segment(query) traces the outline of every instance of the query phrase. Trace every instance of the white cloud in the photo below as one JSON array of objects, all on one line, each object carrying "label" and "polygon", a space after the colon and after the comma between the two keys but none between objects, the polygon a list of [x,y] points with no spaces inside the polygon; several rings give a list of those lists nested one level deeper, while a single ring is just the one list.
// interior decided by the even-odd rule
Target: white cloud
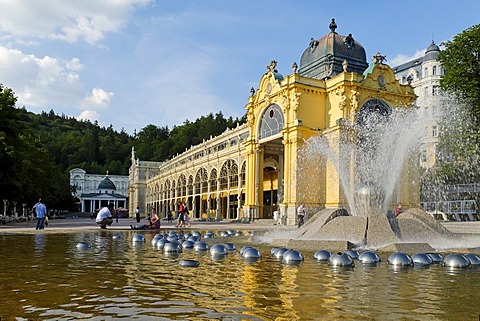
[{"label": "white cloud", "polygon": [[80,1],[74,0],[45,0],[41,1],[33,0],[0,0],[0,35],[13,35],[20,41],[25,42],[28,38],[57,39],[72,43],[80,39],[93,44],[104,38],[106,33],[119,31],[123,28],[126,21],[136,7],[144,6],[152,2],[152,0],[84,0]]},{"label": "white cloud", "polygon": [[[90,94],[86,97],[84,86],[81,82],[80,75],[76,72],[83,69],[83,65],[78,58],[73,58],[67,61],[63,61],[49,56],[41,57],[37,57],[31,54],[26,54],[21,51],[0,46],[0,73],[4,86],[12,88],[18,98],[17,106],[25,106],[34,112],[38,112],[52,108],[57,112],[61,109],[64,114],[71,110],[71,114],[77,113],[79,109],[86,108],[90,109],[101,107],[108,107],[114,94],[97,87],[93,88]],[[92,114],[87,112],[88,115]]]},{"label": "white cloud", "polygon": [[89,120],[92,122],[93,122],[99,118],[99,115],[97,111],[91,110],[83,110],[76,118],[79,120]]},{"label": "white cloud", "polygon": [[70,106],[74,105],[76,101],[80,101],[82,96],[82,87],[79,80],[79,75],[66,66],[68,63],[49,56],[39,57],[29,54],[24,53],[20,50],[12,49],[0,46],[0,72],[4,85],[13,89],[18,97],[18,105],[24,105],[34,107],[48,107],[48,105],[59,105]]},{"label": "white cloud", "polygon": [[83,70],[84,66],[81,64],[79,59],[77,58],[72,58],[70,61],[66,62],[66,67],[71,70],[74,71],[79,71]]},{"label": "white cloud", "polygon": [[398,66],[402,64],[412,60],[420,57],[424,55],[426,50],[426,48],[424,49],[418,50],[412,55],[397,54],[393,59],[389,61],[389,65],[390,65],[393,67]]},{"label": "white cloud", "polygon": [[94,106],[103,107],[108,106],[114,94],[113,92],[107,92],[104,90],[100,88],[93,88],[90,95],[89,96],[85,98],[86,102],[90,105],[93,104]]}]

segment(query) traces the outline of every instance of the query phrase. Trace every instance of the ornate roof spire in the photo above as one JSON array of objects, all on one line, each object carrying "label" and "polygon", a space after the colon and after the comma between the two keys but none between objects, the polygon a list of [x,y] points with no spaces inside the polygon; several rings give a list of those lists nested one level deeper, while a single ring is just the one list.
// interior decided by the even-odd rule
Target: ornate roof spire
[{"label": "ornate roof spire", "polygon": [[336,27],[337,29],[337,23],[336,25],[335,20],[333,17],[332,20],[330,24],[329,23],[329,27],[332,33],[335,33]]}]

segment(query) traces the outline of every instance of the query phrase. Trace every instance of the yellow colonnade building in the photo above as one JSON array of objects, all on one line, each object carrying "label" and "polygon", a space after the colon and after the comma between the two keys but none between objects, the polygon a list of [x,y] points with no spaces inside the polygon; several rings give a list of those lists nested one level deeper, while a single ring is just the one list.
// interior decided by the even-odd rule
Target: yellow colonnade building
[{"label": "yellow colonnade building", "polygon": [[[140,161],[132,150],[132,165],[130,169],[129,196],[129,208],[132,213],[137,205],[144,211],[155,207],[164,217],[168,209],[175,211],[179,200],[186,203],[194,218],[212,220],[228,219],[247,220],[269,218],[277,211],[284,224],[294,224],[297,205],[304,203],[311,211],[331,207],[347,207],[346,199],[341,188],[338,175],[332,163],[310,164],[317,177],[311,182],[300,181],[299,163],[302,147],[307,139],[315,135],[323,135],[328,141],[338,141],[353,136],[352,127],[365,113],[378,112],[388,112],[393,108],[410,108],[416,99],[411,85],[402,85],[395,78],[392,69],[384,63],[385,57],[377,53],[370,64],[366,61],[365,49],[351,35],[345,36],[336,33],[336,22],[332,19],[329,33],[318,40],[311,39],[301,58],[299,67],[294,62],[291,74],[284,76],[277,71],[277,61],[272,61],[267,67],[267,72],[261,77],[258,89],[252,89],[247,105],[247,123],[196,145],[166,162],[158,163]],[[397,200],[408,205],[418,205],[418,189],[412,188],[406,183],[413,179],[406,173],[399,184]],[[334,152],[338,156],[343,152],[340,146]]]}]

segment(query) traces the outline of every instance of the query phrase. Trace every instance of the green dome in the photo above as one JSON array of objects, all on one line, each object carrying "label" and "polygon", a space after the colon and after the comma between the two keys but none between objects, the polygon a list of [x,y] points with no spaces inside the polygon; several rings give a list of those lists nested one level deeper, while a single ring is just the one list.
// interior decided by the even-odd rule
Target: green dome
[{"label": "green dome", "polygon": [[98,189],[101,190],[106,190],[104,189],[112,190],[116,190],[116,186],[115,185],[108,177],[108,176],[103,179],[98,186]]},{"label": "green dome", "polygon": [[343,72],[343,62],[347,61],[348,66],[346,71],[362,74],[368,66],[366,59],[366,54],[365,50],[361,44],[353,38],[352,34],[345,36],[339,34],[335,32],[337,26],[333,18],[330,27],[331,32],[325,36],[317,40],[311,38],[309,45],[302,55],[300,62],[300,68],[299,73],[303,76],[319,79],[330,78]]}]

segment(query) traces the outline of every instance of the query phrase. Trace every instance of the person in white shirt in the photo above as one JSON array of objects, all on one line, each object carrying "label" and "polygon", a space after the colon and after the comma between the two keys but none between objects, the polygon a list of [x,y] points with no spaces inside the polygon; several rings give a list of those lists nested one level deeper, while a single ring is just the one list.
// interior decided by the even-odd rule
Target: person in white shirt
[{"label": "person in white shirt", "polygon": [[98,213],[96,217],[96,223],[99,224],[101,229],[106,229],[107,224],[109,226],[113,223],[112,212],[114,208],[114,204],[110,203],[107,207],[103,207]]},{"label": "person in white shirt", "polygon": [[304,224],[305,210],[305,205],[303,202],[297,209],[297,221],[298,227],[302,226]]}]

